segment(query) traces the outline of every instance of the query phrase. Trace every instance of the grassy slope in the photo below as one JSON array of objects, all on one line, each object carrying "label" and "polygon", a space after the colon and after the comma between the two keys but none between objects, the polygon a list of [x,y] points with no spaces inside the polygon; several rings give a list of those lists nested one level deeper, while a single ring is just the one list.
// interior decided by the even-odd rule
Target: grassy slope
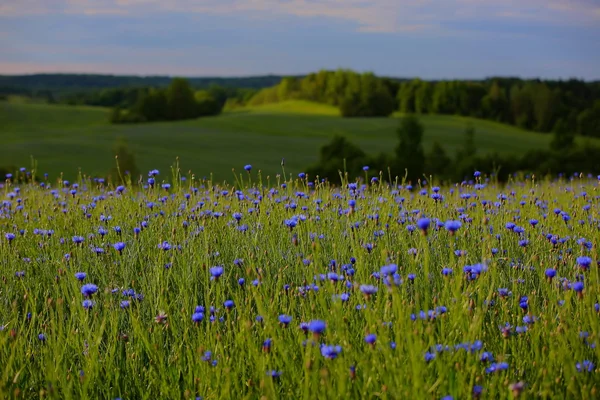
[{"label": "grassy slope", "polygon": [[[220,116],[191,121],[115,126],[107,122],[107,110],[99,108],[0,103],[0,165],[30,166],[29,155],[34,156],[38,163],[40,172],[48,172],[53,175],[63,172],[71,178],[80,166],[84,172],[92,174],[106,173],[113,161],[112,147],[117,137],[126,136],[142,171],[154,168],[166,171],[178,156],[184,171],[192,170],[201,177],[213,173],[218,180],[232,178],[231,167],[239,170],[248,163],[268,174],[280,173],[280,158],[286,158],[286,171],[297,173],[317,159],[319,147],[326,143],[333,134],[343,134],[369,152],[391,152],[396,143],[395,130],[399,122],[394,118],[356,119],[339,119],[337,109],[329,106],[300,101],[282,103],[232,111]],[[505,154],[521,154],[530,149],[547,147],[551,136],[523,131],[512,127],[492,122],[452,116],[423,116],[422,121],[426,127],[425,140],[426,149],[435,139],[443,144],[451,154],[460,146],[465,125],[469,121],[477,128],[476,143],[481,152],[495,151]]]}]

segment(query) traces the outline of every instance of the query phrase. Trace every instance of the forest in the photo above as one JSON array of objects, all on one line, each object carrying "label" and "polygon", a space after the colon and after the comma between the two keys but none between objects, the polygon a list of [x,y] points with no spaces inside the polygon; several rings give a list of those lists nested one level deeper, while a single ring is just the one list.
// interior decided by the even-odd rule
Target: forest
[{"label": "forest", "polygon": [[[528,80],[506,77],[494,77],[482,80],[445,80],[433,81],[384,77],[379,77],[371,73],[362,73],[340,69],[333,71],[324,70],[304,76],[283,77],[274,75],[242,78],[198,78],[138,77],[94,75],[56,75],[0,76],[0,96],[16,94],[40,98],[46,101],[77,105],[88,105],[115,108],[110,118],[114,122],[138,122],[183,119],[218,114],[224,109],[272,103],[293,99],[307,100],[337,106],[342,117],[386,117],[396,112],[404,114],[439,114],[467,116],[496,121],[539,132],[570,131],[583,136],[600,137],[600,81],[588,82],[576,79],[562,80]],[[174,115],[167,105],[168,92],[179,99],[177,104],[185,110]],[[179,89],[172,88],[174,82]]]}]

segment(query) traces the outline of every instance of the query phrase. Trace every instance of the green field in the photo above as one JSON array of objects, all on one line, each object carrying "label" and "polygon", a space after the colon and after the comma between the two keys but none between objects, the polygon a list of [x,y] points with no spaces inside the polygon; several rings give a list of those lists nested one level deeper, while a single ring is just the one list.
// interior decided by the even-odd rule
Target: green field
[{"label": "green field", "polygon": [[[183,171],[191,170],[199,177],[213,175],[217,180],[230,179],[232,165],[241,170],[244,165],[249,163],[271,176],[281,171],[280,164],[282,158],[286,159],[286,171],[296,173],[316,161],[319,148],[335,134],[344,135],[370,153],[386,152],[391,153],[397,142],[395,131],[398,124],[397,118],[345,119],[339,117],[337,109],[329,106],[302,101],[291,101],[231,111],[219,116],[189,121],[131,125],[112,125],[108,123],[108,110],[98,108],[0,102],[0,166],[31,166],[31,156],[37,161],[39,173],[48,172],[52,177],[64,172],[66,177],[72,177],[77,170],[93,175],[104,174],[114,165],[112,149],[117,137],[125,137],[134,153],[141,171],[157,168],[166,171],[178,157]],[[471,122],[476,129],[476,145],[481,153],[493,151],[503,154],[521,154],[528,150],[547,147],[551,136],[529,132],[495,122],[452,116],[427,116],[421,117],[426,130],[424,139],[426,150],[435,139],[443,144],[451,155],[461,144],[466,123]]]}]

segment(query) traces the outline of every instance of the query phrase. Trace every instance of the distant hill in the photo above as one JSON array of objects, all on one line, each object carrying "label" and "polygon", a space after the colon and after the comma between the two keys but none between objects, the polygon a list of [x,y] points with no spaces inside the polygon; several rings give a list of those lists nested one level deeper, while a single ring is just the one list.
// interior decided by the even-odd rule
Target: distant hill
[{"label": "distant hill", "polygon": [[[137,87],[167,87],[173,77],[167,76],[131,76],[88,74],[33,74],[31,75],[0,75],[0,93],[16,93],[45,91],[60,92],[77,92],[110,88]],[[200,89],[215,84],[223,87],[259,89],[276,85],[280,82],[283,76],[279,75],[265,75],[263,76],[237,77],[193,77],[188,79],[193,86]]]}]

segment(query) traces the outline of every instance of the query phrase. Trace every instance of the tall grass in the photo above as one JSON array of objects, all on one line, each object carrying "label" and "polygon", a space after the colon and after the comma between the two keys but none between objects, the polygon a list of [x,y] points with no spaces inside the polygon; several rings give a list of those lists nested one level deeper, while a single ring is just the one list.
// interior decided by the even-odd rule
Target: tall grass
[{"label": "tall grass", "polygon": [[[599,210],[597,181],[577,178],[549,182],[519,181],[502,188],[486,177],[439,190],[439,201],[432,187],[389,186],[377,180],[337,188],[284,174],[267,183],[255,172],[242,173],[233,187],[218,187],[209,181],[183,180],[176,172],[167,187],[159,174],[153,186],[114,188],[82,178],[76,183],[4,183],[0,220],[0,301],[0,394],[8,398],[124,399],[183,398],[394,398],[435,399],[445,397],[588,399],[600,397],[598,334],[600,325],[598,264]],[[318,319],[327,322],[324,333],[316,336],[299,328],[300,323]],[[324,344],[342,347],[334,360],[321,355]],[[96,284],[99,291],[87,298],[81,292],[83,284]],[[205,308],[201,322],[191,320],[198,305]],[[445,222],[462,222],[455,234],[447,230]],[[594,260],[588,269],[578,266],[584,255]],[[223,266],[223,275],[210,279],[213,266]],[[373,285],[377,293],[364,295],[360,285]],[[281,314],[293,317],[287,327],[279,322]],[[577,279],[585,283],[581,293],[572,288]],[[430,220],[426,235],[416,226]],[[558,272],[551,281],[545,275],[550,267]],[[376,334],[374,345],[364,341],[367,334]],[[74,276],[78,271],[88,274],[81,282]],[[83,308],[85,299],[92,301],[92,309]],[[119,241],[126,245],[121,252],[114,248]],[[491,352],[494,362],[484,359]]]}]

